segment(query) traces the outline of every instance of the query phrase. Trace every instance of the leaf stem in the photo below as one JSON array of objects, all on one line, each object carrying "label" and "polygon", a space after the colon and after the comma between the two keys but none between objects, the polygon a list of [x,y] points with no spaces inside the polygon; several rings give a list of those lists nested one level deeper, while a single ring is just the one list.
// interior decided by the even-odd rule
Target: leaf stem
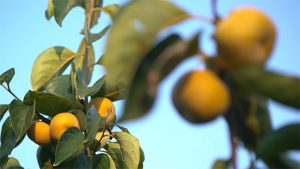
[{"label": "leaf stem", "polygon": [[231,159],[232,167],[233,169],[237,169],[236,162],[237,158],[236,153],[237,143],[236,139],[231,130],[230,129],[230,133],[231,149]]},{"label": "leaf stem", "polygon": [[10,89],[11,88],[4,86],[6,85],[1,84],[2,87],[6,90],[16,99],[20,101],[22,100],[18,98]]}]

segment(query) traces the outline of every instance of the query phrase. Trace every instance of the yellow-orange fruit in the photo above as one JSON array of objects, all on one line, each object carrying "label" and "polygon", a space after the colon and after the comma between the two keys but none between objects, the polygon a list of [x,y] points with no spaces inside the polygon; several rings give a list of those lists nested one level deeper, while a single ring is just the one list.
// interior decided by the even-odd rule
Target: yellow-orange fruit
[{"label": "yellow-orange fruit", "polygon": [[210,121],[214,119],[226,111],[229,106],[230,102],[230,95],[227,87],[223,81],[213,72],[209,70],[196,70],[186,74],[179,80],[174,89],[172,99],[174,104],[178,111],[184,118],[190,122],[195,123],[202,123]]},{"label": "yellow-orange fruit", "polygon": [[[115,109],[114,105],[109,99],[102,97],[98,97],[93,99],[92,99],[88,106],[89,108],[93,105],[98,112],[101,117],[106,117],[108,115],[106,123],[113,123],[115,120]],[[109,115],[107,114],[110,113]]]},{"label": "yellow-orange fruit", "polygon": [[217,23],[216,28],[214,35],[215,40],[217,44],[218,58],[219,62],[223,62],[228,68],[234,68],[246,65],[260,65],[264,64],[269,57],[272,51],[276,38],[276,30],[274,25],[270,18],[264,13],[258,9],[251,7],[241,7],[232,11],[228,16],[221,20]]},{"label": "yellow-orange fruit", "polygon": [[79,124],[78,120],[75,115],[72,114],[67,112],[63,112],[54,116],[52,120],[51,119],[50,127],[50,131],[51,139],[54,141],[58,141],[66,130],[71,127],[78,127],[79,129]]},{"label": "yellow-orange fruit", "polygon": [[50,128],[49,124],[46,123],[41,121],[35,121],[30,127],[27,132],[27,136],[34,142],[39,145],[44,146],[49,145],[51,141],[50,136]]}]

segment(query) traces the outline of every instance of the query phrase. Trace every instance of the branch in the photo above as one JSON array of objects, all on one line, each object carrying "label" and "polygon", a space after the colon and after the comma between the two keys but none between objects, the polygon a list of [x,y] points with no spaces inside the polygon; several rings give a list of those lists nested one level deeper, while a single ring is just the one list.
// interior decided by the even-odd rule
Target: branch
[{"label": "branch", "polygon": [[2,87],[10,93],[13,97],[19,101],[20,101],[22,100],[18,98],[10,89],[11,88],[4,86],[6,85],[1,84]]}]

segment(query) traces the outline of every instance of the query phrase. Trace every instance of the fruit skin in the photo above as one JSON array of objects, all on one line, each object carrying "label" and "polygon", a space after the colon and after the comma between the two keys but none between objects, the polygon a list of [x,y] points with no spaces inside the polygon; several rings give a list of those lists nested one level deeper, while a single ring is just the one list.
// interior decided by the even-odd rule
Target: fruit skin
[{"label": "fruit skin", "polygon": [[27,132],[27,136],[34,142],[39,145],[44,146],[45,146],[49,145],[51,141],[50,136],[50,128],[49,124],[46,123],[41,121],[35,121],[30,127]]},{"label": "fruit skin", "polygon": [[99,97],[92,99],[88,106],[89,108],[93,105],[98,112],[101,117],[106,117],[109,112],[111,112],[107,119],[106,123],[113,123],[115,120],[115,109],[114,105],[109,99],[102,97]]},{"label": "fruit skin", "polygon": [[218,57],[218,61],[223,63],[229,69],[241,66],[253,64],[258,65],[264,64],[269,57],[272,51],[276,38],[276,31],[275,26],[269,17],[264,13],[258,9],[251,7],[239,7],[231,12],[227,17],[217,22],[216,29],[214,35],[215,40],[217,44]]},{"label": "fruit skin", "polygon": [[192,123],[203,123],[208,122],[214,119],[226,111],[230,104],[230,96],[229,91],[226,85],[215,73],[210,70],[195,70],[188,73],[181,77],[175,87],[173,91],[172,100],[176,108],[181,115],[188,121]]},{"label": "fruit skin", "polygon": [[58,141],[66,130],[71,127],[78,127],[79,129],[79,122],[75,115],[72,114],[68,112],[63,112],[54,116],[50,123],[50,131],[51,139],[56,142],[57,141]]}]

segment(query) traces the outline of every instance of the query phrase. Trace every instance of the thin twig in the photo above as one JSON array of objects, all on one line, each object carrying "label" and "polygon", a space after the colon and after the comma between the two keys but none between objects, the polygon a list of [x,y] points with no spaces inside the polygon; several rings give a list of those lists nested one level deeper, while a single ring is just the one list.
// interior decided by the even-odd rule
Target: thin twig
[{"label": "thin twig", "polygon": [[220,19],[217,9],[217,1],[219,0],[212,0],[212,11],[214,19],[214,24],[216,24]]},{"label": "thin twig", "polygon": [[232,167],[233,169],[237,169],[236,163],[237,159],[236,152],[237,144],[236,139],[232,132],[233,131],[230,131],[230,135],[231,147],[231,159]]},{"label": "thin twig", "polygon": [[13,97],[19,101],[20,101],[22,100],[18,98],[10,89],[11,88],[7,88],[5,85],[1,84],[2,87],[10,93]]}]

